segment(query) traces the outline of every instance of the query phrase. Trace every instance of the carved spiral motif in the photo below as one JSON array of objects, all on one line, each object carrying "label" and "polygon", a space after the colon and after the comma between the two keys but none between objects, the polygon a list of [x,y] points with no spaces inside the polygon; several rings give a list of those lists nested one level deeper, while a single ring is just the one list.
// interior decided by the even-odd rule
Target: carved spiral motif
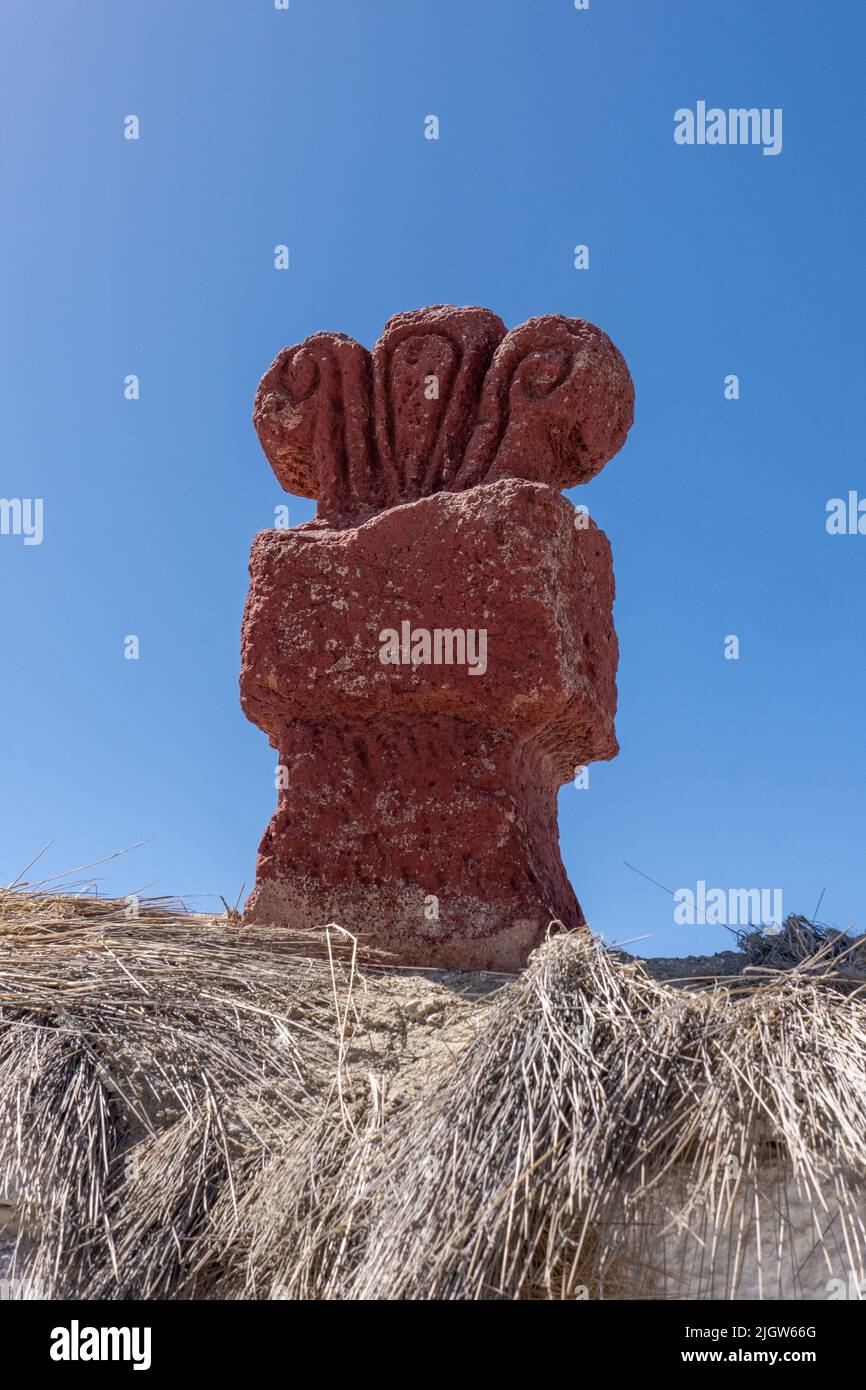
[{"label": "carved spiral motif", "polygon": [[523,477],[565,488],[588,480],[621,448],[632,422],[634,393],[626,363],[605,333],[585,321],[556,315],[532,319],[507,333],[500,319],[486,309],[436,306],[391,318],[372,354],[346,335],[319,333],[280,353],[263,378],[256,397],[254,420],[260,441],[280,483],[287,491],[319,499],[319,514],[339,521],[446,490],[459,490],[501,477]]}]

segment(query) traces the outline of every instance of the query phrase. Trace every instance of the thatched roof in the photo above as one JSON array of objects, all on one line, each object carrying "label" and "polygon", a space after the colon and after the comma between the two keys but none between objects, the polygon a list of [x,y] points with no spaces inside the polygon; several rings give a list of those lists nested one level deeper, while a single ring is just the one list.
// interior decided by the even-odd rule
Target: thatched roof
[{"label": "thatched roof", "polygon": [[[354,942],[336,928],[306,935],[244,927],[234,912],[216,920],[188,915],[166,902],[143,903],[136,919],[121,901],[17,891],[0,894],[0,1199],[0,1276],[58,1298],[540,1299],[594,1297],[824,1297],[829,1278],[864,1277],[866,1188],[866,1017],[859,947],[792,918],[776,954],[810,935],[806,952],[726,978],[673,987],[581,932],[553,936],[519,978],[392,970],[380,960],[359,962]],[[761,957],[754,942],[743,961]]]}]

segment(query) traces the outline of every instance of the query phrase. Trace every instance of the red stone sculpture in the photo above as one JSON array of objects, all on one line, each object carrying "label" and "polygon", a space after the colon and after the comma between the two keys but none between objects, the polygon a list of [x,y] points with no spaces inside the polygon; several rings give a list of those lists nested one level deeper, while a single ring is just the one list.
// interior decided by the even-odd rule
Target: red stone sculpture
[{"label": "red stone sculpture", "polygon": [[559,856],[555,797],[579,765],[615,756],[617,642],[612,620],[613,578],[608,538],[559,491],[592,478],[623,444],[633,419],[633,387],[624,359],[603,332],[585,321],[555,315],[532,319],[510,331],[487,309],[436,306],[392,318],[372,353],[344,335],[319,333],[280,353],[261,381],[253,418],[262,446],[283,488],[318,501],[316,520],[288,530],[262,531],[253,543],[242,643],[241,703],[247,716],[268,734],[285,774],[277,809],[263,837],[245,920],[303,928],[334,921],[405,963],[463,969],[517,970],[554,918],[574,927],[584,920]]}]

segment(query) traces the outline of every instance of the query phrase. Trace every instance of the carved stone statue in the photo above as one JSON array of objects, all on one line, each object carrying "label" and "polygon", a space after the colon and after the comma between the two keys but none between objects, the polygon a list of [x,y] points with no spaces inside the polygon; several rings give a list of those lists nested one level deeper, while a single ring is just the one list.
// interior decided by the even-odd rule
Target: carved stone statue
[{"label": "carved stone statue", "polygon": [[559,856],[555,797],[579,766],[614,757],[617,643],[612,620],[613,578],[608,540],[559,490],[590,480],[622,446],[633,419],[633,387],[624,359],[603,332],[585,321],[556,315],[534,318],[507,333],[499,317],[484,309],[437,306],[393,317],[371,353],[345,335],[318,333],[279,354],[260,384],[253,416],[260,442],[283,488],[318,501],[316,520],[288,530],[262,531],[253,543],[242,643],[241,703],[247,716],[268,734],[284,772],[278,806],[262,840],[246,920],[300,927],[336,922],[405,963],[463,969],[519,970],[554,918],[574,927],[584,920]]}]

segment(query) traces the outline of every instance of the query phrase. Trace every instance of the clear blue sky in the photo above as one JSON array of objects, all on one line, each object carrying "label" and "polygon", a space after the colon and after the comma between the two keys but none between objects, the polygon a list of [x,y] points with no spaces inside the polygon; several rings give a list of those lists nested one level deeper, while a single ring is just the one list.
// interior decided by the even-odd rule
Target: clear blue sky
[{"label": "clear blue sky", "polygon": [[[256,382],[278,349],[318,329],[341,329],[370,346],[389,314],[435,301],[489,305],[511,326],[545,311],[584,316],[604,327],[625,354],[637,387],[636,425],[623,452],[571,500],[585,502],[614,545],[620,654],[619,759],[592,768],[589,791],[561,791],[562,855],[592,926],[612,941],[649,934],[649,953],[686,953],[728,945],[725,929],[674,925],[672,899],[623,864],[625,859],[665,886],[781,887],[785,910],[811,913],[824,886],[823,919],[866,928],[864,677],[866,537],[826,534],[826,500],[866,486],[861,405],[864,387],[863,6],[852,0],[593,0],[585,13],[563,0],[296,0],[282,13],[269,0],[5,0],[0,79],[2,118],[2,497],[44,498],[44,543],[0,535],[3,640],[0,874],[10,880],[51,837],[41,870],[55,873],[147,837],[149,844],[99,870],[103,892],[177,892],[206,909],[252,885],[257,842],[274,806],[274,754],[237,705],[238,642],[250,542],[284,499],[299,522],[314,509],[279,492],[249,422]],[[783,108],[783,153],[770,159],[753,147],[677,147],[673,139],[675,109],[697,104]],[[291,270],[273,270],[274,244],[289,244]],[[590,245],[590,270],[573,269],[574,244]],[[123,378],[140,375],[141,400],[124,400]],[[125,115],[140,116],[141,140],[123,139]],[[740,661],[722,657],[727,633],[740,636]],[[740,375],[741,399],[724,400],[726,374]],[[440,116],[439,142],[422,138],[427,114]],[[139,635],[141,660],[124,659],[125,635]]]}]

